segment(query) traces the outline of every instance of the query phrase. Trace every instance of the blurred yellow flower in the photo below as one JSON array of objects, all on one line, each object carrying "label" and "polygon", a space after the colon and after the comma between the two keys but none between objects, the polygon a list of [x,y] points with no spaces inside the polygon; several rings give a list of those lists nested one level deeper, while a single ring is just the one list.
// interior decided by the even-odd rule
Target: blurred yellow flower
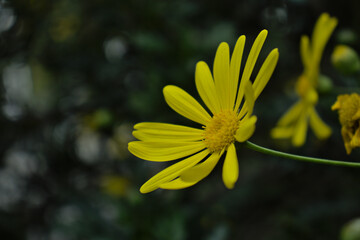
[{"label": "blurred yellow flower", "polygon": [[259,54],[267,35],[267,30],[262,30],[256,39],[251,49],[242,74],[241,81],[239,82],[240,69],[245,42],[245,36],[239,36],[231,57],[228,44],[223,42],[219,46],[216,53],[212,74],[207,64],[201,61],[196,64],[195,81],[197,89],[201,98],[212,114],[212,116],[191,96],[179,87],[170,85],[165,87],[163,91],[166,102],[174,110],[181,115],[201,125],[200,129],[172,124],[143,122],[135,125],[133,134],[139,141],[130,142],[128,146],[129,151],[136,156],[145,160],[160,162],[182,159],[182,160],[165,169],[150,179],[141,187],[140,192],[147,193],[159,188],[168,189],[180,189],[192,186],[207,176],[213,169],[225,151],[227,152],[224,162],[222,175],[224,184],[229,189],[233,188],[238,178],[238,161],[234,141],[244,142],[252,136],[257,118],[252,114],[255,101],[262,91],[270,78],[276,66],[279,54],[277,49],[272,50],[264,62],[253,83],[249,81]]},{"label": "blurred yellow flower", "polygon": [[118,197],[120,196],[124,196],[129,187],[130,183],[129,180],[123,177],[114,175],[103,175],[100,181],[102,189],[104,192],[112,196]]},{"label": "blurred yellow flower", "polygon": [[329,16],[327,13],[323,13],[316,22],[312,36],[311,43],[308,36],[302,36],[300,43],[300,51],[302,62],[304,66],[303,72],[298,78],[295,86],[295,90],[300,99],[279,119],[276,127],[272,129],[271,134],[272,138],[279,139],[283,138],[285,139],[290,138],[293,145],[298,147],[303,145],[305,141],[308,127],[309,124],[316,136],[320,139],[327,139],[331,134],[331,130],[321,119],[315,110],[315,106],[318,101],[318,94],[316,90],[318,83],[320,68],[320,63],[324,48],[337,24],[337,19]]},{"label": "blurred yellow flower", "polygon": [[340,124],[342,125],[341,132],[347,154],[350,154],[353,148],[360,147],[360,96],[354,92],[353,94],[349,95],[350,94],[338,95],[337,100],[332,107],[332,110],[338,110]]}]

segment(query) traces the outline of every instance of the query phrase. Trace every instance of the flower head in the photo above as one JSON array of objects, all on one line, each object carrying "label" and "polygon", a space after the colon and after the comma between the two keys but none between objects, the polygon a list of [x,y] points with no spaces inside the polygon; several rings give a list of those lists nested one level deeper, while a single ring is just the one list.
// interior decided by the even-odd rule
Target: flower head
[{"label": "flower head", "polygon": [[277,63],[279,54],[277,49],[272,50],[264,62],[253,83],[249,81],[260,51],[267,35],[267,31],[263,30],[256,39],[251,49],[239,82],[240,69],[245,42],[245,36],[239,36],[231,57],[228,44],[223,42],[219,46],[216,53],[212,74],[207,64],[201,61],[196,64],[195,79],[196,87],[201,98],[209,111],[205,110],[193,97],[180,88],[172,85],[164,87],[163,91],[165,99],[168,105],[179,114],[203,126],[201,129],[165,123],[140,123],[135,125],[133,134],[139,141],[129,142],[128,150],[136,156],[145,160],[161,162],[182,159],[182,160],[165,169],[146,182],[140,190],[143,194],[160,188],[167,189],[180,189],[192,186],[210,174],[222,155],[226,152],[223,168],[223,182],[227,188],[232,189],[238,178],[238,163],[234,141],[243,142],[250,138],[255,130],[256,116],[252,115],[254,103],[271,77]]},{"label": "flower head", "polygon": [[298,78],[295,86],[295,90],[300,99],[282,116],[278,122],[276,127],[272,129],[271,134],[272,138],[291,138],[293,146],[302,146],[305,142],[308,126],[309,124],[316,136],[320,139],[328,138],[331,134],[331,130],[321,119],[315,110],[315,106],[318,101],[318,94],[316,90],[318,85],[320,70],[320,63],[323,51],[327,42],[331,35],[337,24],[336,18],[330,17],[327,13],[323,13],[316,22],[312,36],[311,43],[308,36],[302,36],[300,43],[300,54],[304,67],[304,71]]},{"label": "flower head", "polygon": [[350,94],[339,95],[336,101],[332,107],[332,110],[338,110],[340,124],[342,125],[341,132],[347,154],[350,154],[353,148],[360,147],[360,95],[354,93],[349,95]]}]

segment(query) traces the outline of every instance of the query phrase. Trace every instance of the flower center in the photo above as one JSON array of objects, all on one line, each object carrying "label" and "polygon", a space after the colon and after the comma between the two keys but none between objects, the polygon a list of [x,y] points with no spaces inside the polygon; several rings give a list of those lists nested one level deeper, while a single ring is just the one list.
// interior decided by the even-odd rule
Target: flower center
[{"label": "flower center", "polygon": [[236,132],[239,126],[239,119],[235,111],[229,110],[223,110],[218,113],[214,114],[210,122],[206,125],[205,130],[204,137],[204,141],[208,149],[212,152],[221,150],[229,145],[234,142]]}]

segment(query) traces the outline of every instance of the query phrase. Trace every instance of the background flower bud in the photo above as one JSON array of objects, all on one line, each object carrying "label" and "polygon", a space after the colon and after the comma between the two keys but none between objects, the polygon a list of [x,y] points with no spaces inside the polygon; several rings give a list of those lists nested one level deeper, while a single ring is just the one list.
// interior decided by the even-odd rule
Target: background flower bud
[{"label": "background flower bud", "polygon": [[359,57],[355,50],[346,45],[337,45],[334,50],[332,54],[331,59],[332,63],[336,69],[340,72],[344,74],[352,74],[359,71],[360,69],[360,62]]}]

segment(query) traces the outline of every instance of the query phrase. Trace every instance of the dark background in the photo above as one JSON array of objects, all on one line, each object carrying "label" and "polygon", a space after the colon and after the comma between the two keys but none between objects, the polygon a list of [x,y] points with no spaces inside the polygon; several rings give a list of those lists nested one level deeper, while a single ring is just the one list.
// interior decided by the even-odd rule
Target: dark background
[{"label": "dark background", "polygon": [[[156,121],[192,125],[190,121],[178,115],[167,106],[162,96],[162,88],[169,84],[180,86],[198,99],[194,81],[195,63],[204,59],[211,67],[218,43],[225,40],[233,48],[236,38],[242,34],[247,35],[246,54],[258,32],[265,28],[270,31],[260,56],[256,70],[272,48],[279,48],[280,58],[275,73],[254,107],[258,117],[257,130],[250,140],[261,145],[288,152],[317,157],[350,161],[359,161],[360,150],[356,148],[350,156],[346,155],[341,136],[337,113],[330,110],[338,94],[356,91],[360,84],[360,74],[343,75],[335,70],[330,61],[331,52],[336,44],[345,43],[359,51],[360,1],[313,1],[297,0],[287,1],[243,0],[239,1],[141,0],[89,0],[85,1],[57,0],[14,0],[0,2],[0,69],[1,73],[0,118],[0,238],[6,240],[76,240],[149,239],[169,240],[196,239],[217,240],[234,239],[275,240],[338,239],[344,225],[360,216],[360,170],[298,162],[268,156],[245,149],[238,149],[240,176],[234,190],[227,190],[221,181],[221,162],[209,177],[189,189],[174,191],[158,190],[145,196],[139,193],[140,185],[168,165],[143,161],[131,155],[127,150],[127,143],[132,140],[131,131],[135,122]],[[318,141],[310,130],[305,146],[295,149],[286,141],[272,140],[268,134],[278,119],[297,99],[293,91],[294,82],[303,69],[300,61],[299,42],[302,34],[310,35],[318,16],[323,12],[328,12],[339,19],[339,23],[326,48],[321,66],[322,73],[332,79],[335,87],[321,94],[317,109],[322,117],[333,129],[333,134],[327,141]]]}]

